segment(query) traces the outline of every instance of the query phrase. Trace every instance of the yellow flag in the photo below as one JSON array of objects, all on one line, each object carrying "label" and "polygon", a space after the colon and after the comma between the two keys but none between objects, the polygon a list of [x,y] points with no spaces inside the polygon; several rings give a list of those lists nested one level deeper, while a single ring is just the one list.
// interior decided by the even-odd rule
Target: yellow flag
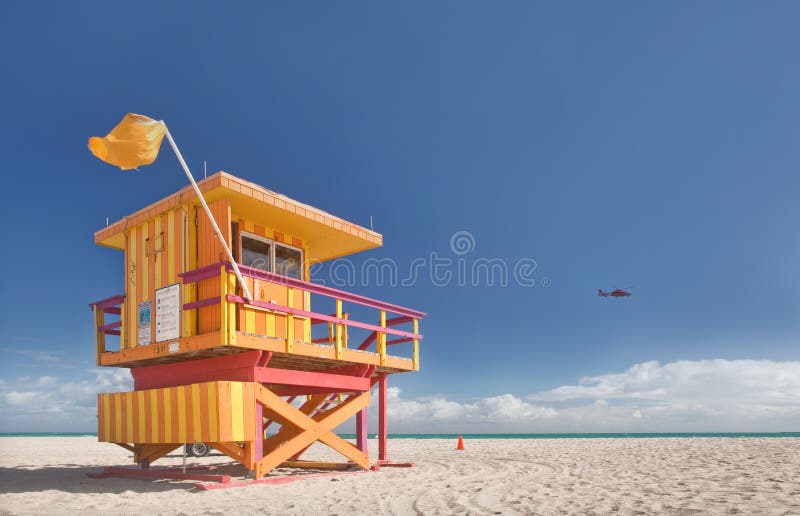
[{"label": "yellow flag", "polygon": [[166,132],[166,127],[163,122],[154,120],[146,116],[129,113],[123,119],[106,137],[90,137],[88,145],[90,150],[98,158],[123,170],[137,169],[139,166],[151,164],[157,157],[161,143]]}]

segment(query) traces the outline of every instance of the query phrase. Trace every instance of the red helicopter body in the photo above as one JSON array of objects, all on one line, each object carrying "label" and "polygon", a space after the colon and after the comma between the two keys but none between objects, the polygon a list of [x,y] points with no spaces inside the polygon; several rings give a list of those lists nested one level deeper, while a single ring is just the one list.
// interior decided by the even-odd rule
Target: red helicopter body
[{"label": "red helicopter body", "polygon": [[598,289],[598,295],[601,297],[612,297],[619,298],[628,297],[632,295],[631,293],[626,291],[622,289],[616,289],[610,292],[605,292],[601,289]]}]

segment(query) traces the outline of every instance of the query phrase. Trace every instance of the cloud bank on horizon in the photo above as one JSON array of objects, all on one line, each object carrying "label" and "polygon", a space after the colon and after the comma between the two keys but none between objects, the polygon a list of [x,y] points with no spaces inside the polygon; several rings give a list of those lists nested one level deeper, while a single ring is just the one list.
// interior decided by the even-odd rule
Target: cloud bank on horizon
[{"label": "cloud bank on horizon", "polygon": [[[550,390],[524,395],[508,393],[466,401],[454,401],[440,395],[406,400],[398,387],[389,387],[389,430],[393,433],[499,433],[626,432],[695,432],[798,431],[800,427],[800,361],[736,360],[678,361],[664,364],[654,361],[639,363],[622,372],[582,378],[574,385],[564,385]],[[21,432],[96,431],[96,393],[132,390],[132,381],[127,369],[96,369],[89,372],[86,380],[62,382],[54,376],[20,377],[13,381],[0,380],[0,432]],[[377,428],[376,410],[370,410],[371,428]],[[353,431],[346,424],[340,431]],[[378,400],[373,395],[373,407]]]},{"label": "cloud bank on horizon", "polygon": [[395,399],[388,408],[396,432],[401,431],[398,427],[411,431],[421,425],[447,432],[519,432],[524,433],[577,432],[682,432],[797,431],[800,427],[800,362],[782,362],[763,360],[718,360],[680,361],[663,364],[653,361],[636,364],[623,372],[582,378],[574,385],[567,385],[521,397],[509,393],[459,404],[436,396],[425,400],[404,400],[397,389],[392,394]]}]

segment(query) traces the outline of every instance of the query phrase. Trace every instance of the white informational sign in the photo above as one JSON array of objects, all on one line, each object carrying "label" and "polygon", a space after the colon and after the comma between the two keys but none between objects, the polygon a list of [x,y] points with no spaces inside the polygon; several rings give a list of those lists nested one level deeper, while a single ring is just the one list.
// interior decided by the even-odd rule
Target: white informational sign
[{"label": "white informational sign", "polygon": [[137,330],[137,342],[138,346],[150,345],[151,341],[151,302],[149,301],[139,302],[137,307],[138,311],[137,317],[138,321]]},{"label": "white informational sign", "polygon": [[155,291],[155,312],[156,334],[156,342],[178,339],[180,327],[180,284],[174,284]]}]

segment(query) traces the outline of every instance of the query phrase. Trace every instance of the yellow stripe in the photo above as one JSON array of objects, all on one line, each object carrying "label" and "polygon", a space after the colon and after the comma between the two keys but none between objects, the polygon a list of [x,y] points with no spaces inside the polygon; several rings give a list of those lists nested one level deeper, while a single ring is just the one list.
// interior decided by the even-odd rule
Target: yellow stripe
[{"label": "yellow stripe", "polygon": [[131,279],[137,282],[137,275],[133,269],[133,266],[137,267],[136,258],[137,233],[136,228],[132,228],[128,237],[130,254],[129,259],[128,268],[125,272],[126,283],[124,288],[127,294],[127,304],[129,308],[128,319],[128,329],[127,333],[128,341],[128,347],[133,348],[137,346],[138,340],[138,315],[136,289],[135,284],[131,283]]},{"label": "yellow stripe", "polygon": [[124,442],[133,442],[133,393],[126,393],[125,396],[126,408],[125,406],[126,414],[126,432]]},{"label": "yellow stripe", "polygon": [[177,386],[178,410],[178,442],[182,443],[186,443],[186,409],[185,386]]},{"label": "yellow stripe", "polygon": [[201,438],[201,411],[200,384],[191,384],[192,406],[193,430],[194,439],[199,441]]},{"label": "yellow stripe", "polygon": [[114,438],[114,442],[121,442],[121,428],[122,420],[121,401],[121,397],[120,393],[114,393],[115,408],[114,419],[114,429],[113,434]]},{"label": "yellow stripe", "polygon": [[159,238],[162,230],[161,225],[161,216],[157,216],[155,219],[153,241],[151,243],[151,247],[154,252],[153,261],[155,265],[154,274],[154,288],[159,288],[163,286],[161,275],[161,262],[165,257],[165,252],[156,252],[157,250],[159,241],[161,241],[161,245],[163,246],[163,239]]},{"label": "yellow stripe", "polygon": [[[311,341],[311,328],[310,319],[306,319],[304,325],[304,339],[307,343]],[[304,292],[304,310],[310,310],[310,292]],[[306,274],[305,278],[308,278],[308,274]]]},{"label": "yellow stripe", "polygon": [[166,258],[168,261],[168,276],[166,283],[172,284],[176,281],[175,276],[175,254],[179,252],[178,244],[179,242],[177,238],[175,238],[175,228],[174,219],[176,210],[168,212],[168,224],[167,239],[165,245],[169,247],[165,251]]},{"label": "yellow stripe", "polygon": [[145,413],[147,409],[145,405],[145,391],[136,391],[137,397],[138,413],[138,417],[137,442],[145,442]]},{"label": "yellow stripe", "polygon": [[149,233],[149,225],[146,221],[141,227],[140,243],[143,247],[144,252],[142,254],[145,263],[137,264],[137,270],[141,269],[142,290],[143,296],[142,301],[151,299],[150,294],[149,262],[151,258],[147,256],[148,250],[146,244]]},{"label": "yellow stripe", "polygon": [[209,429],[209,437],[211,442],[216,442],[218,439],[218,408],[216,395],[217,393],[217,389],[216,382],[210,382],[206,384],[208,391],[208,405],[207,409]]},{"label": "yellow stripe", "polygon": [[244,441],[243,403],[242,384],[241,382],[230,382],[231,396],[231,423],[232,437],[234,441]]},{"label": "yellow stripe", "polygon": [[272,337],[276,336],[275,324],[276,320],[276,316],[271,313],[266,313],[266,336],[272,336]]},{"label": "yellow stripe", "polygon": [[164,391],[164,407],[165,429],[165,442],[173,442],[172,440],[173,434],[172,430],[171,409],[171,395],[172,389],[167,387]]},{"label": "yellow stripe", "polygon": [[[255,333],[255,311],[250,309],[245,309],[245,315],[246,313],[245,322],[245,332],[253,334]],[[257,294],[252,294],[255,295]]]},{"label": "yellow stripe", "polygon": [[157,401],[158,400],[158,396],[162,390],[157,389],[148,391],[150,396],[151,422],[151,442],[158,442],[158,421],[159,417]]},{"label": "yellow stripe", "polygon": [[103,441],[110,441],[109,437],[110,419],[110,400],[108,394],[102,394],[103,408]]}]

